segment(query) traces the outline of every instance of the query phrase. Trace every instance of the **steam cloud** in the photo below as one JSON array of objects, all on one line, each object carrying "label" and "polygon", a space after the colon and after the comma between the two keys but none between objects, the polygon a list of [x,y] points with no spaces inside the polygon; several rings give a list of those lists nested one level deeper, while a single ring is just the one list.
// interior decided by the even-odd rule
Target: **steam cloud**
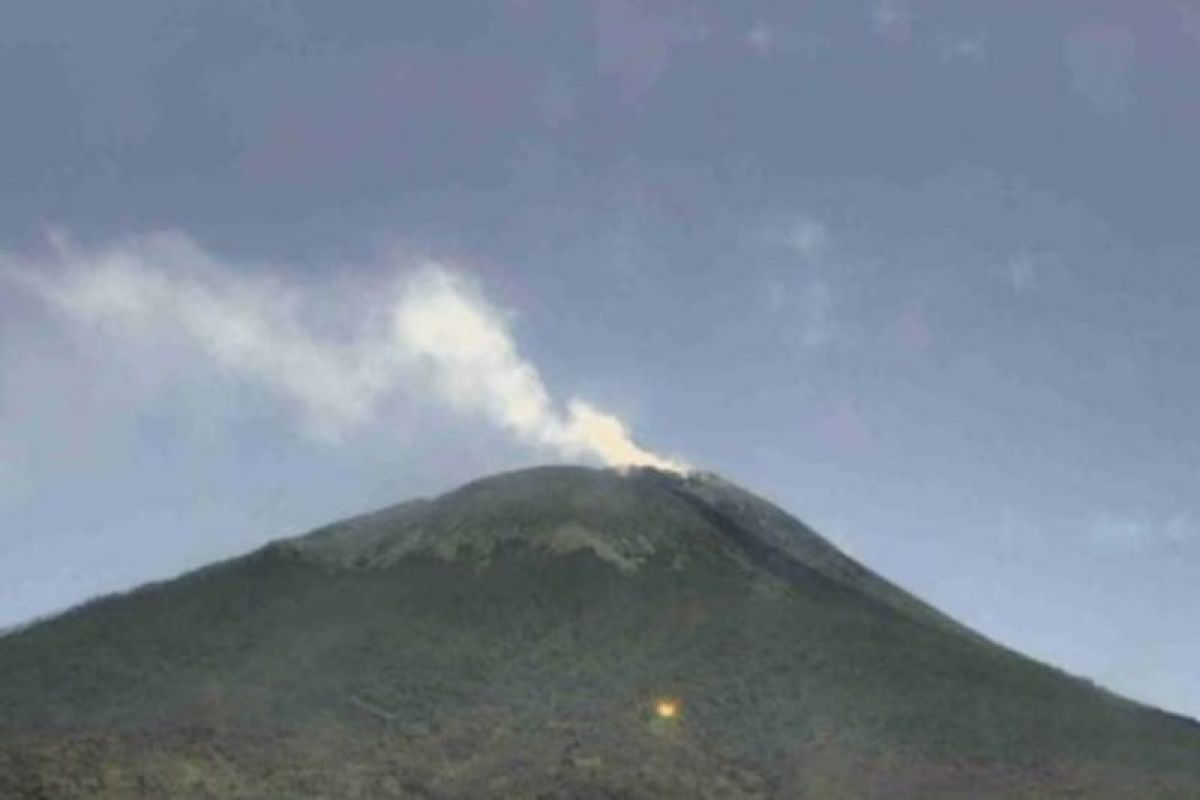
[{"label": "steam cloud", "polygon": [[403,272],[388,292],[374,292],[355,309],[359,327],[348,337],[325,331],[312,312],[329,305],[329,299],[274,278],[231,271],[185,236],[178,234],[152,234],[96,248],[81,248],[57,238],[50,258],[41,260],[0,257],[0,276],[37,294],[70,321],[128,337],[178,337],[222,368],[260,384],[297,405],[316,434],[331,439],[375,419],[384,400],[401,392],[419,392],[445,402],[460,413],[481,416],[529,446],[555,452],[562,458],[594,460],[613,467],[648,466],[671,471],[687,471],[685,464],[639,447],[621,420],[576,397],[561,407],[552,398],[535,366],[521,356],[504,317],[469,279],[434,261],[425,261]]}]

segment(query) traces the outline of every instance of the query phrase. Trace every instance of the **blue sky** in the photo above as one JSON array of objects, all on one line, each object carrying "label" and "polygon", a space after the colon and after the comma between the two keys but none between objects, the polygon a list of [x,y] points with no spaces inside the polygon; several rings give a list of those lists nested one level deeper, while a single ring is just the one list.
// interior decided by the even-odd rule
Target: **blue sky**
[{"label": "blue sky", "polygon": [[658,455],[719,472],[772,498],[877,570],[1001,641],[1145,701],[1200,716],[1200,591],[1193,586],[1200,561],[1200,227],[1200,8],[1189,2],[645,2],[271,3],[127,2],[83,5],[51,1],[0,9],[0,627],[51,612],[95,594],[161,578],[349,514],[522,464]]}]

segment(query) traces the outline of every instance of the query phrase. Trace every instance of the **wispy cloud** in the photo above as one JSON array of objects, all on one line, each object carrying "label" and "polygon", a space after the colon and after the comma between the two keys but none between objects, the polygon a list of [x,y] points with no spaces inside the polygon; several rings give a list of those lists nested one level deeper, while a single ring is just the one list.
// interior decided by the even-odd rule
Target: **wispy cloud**
[{"label": "wispy cloud", "polygon": [[3,277],[46,301],[65,321],[111,336],[114,343],[177,340],[224,371],[265,388],[297,408],[310,432],[331,441],[349,431],[377,421],[389,398],[413,394],[434,399],[458,413],[484,418],[526,445],[570,459],[587,459],[614,466],[640,465],[683,470],[682,464],[637,445],[624,422],[578,397],[558,405],[534,365],[522,356],[511,334],[509,320],[468,276],[434,260],[397,257],[396,276],[385,288],[339,294],[327,286],[305,286],[268,271],[227,266],[182,234],[159,233],[88,248],[57,240],[50,256],[38,260],[2,254]]},{"label": "wispy cloud", "polygon": [[872,30],[877,34],[885,38],[898,43],[905,43],[910,39],[912,23],[912,12],[909,3],[904,0],[883,0],[873,5],[870,11],[869,18]]},{"label": "wispy cloud", "polygon": [[1139,551],[1175,546],[1200,540],[1200,526],[1191,514],[1184,512],[1176,512],[1169,515],[1135,514],[1101,514],[1094,518],[1088,530],[1088,537],[1093,544],[1107,551]]},{"label": "wispy cloud", "polygon": [[791,224],[785,236],[786,245],[797,255],[809,263],[814,263],[824,255],[830,244],[830,235],[827,227],[819,221],[809,217],[801,217]]},{"label": "wispy cloud", "polygon": [[746,33],[743,40],[748,49],[759,55],[767,55],[773,48],[775,41],[775,35],[773,29],[762,20],[758,20]]},{"label": "wispy cloud", "polygon": [[806,55],[814,55],[824,47],[825,42],[821,37],[807,33],[779,27],[759,19],[742,35],[742,42],[745,48],[757,56],[764,57],[777,54],[794,53]]},{"label": "wispy cloud", "polygon": [[937,50],[945,60],[974,63],[979,63],[983,61],[986,55],[986,45],[983,37],[963,34],[946,34],[939,38],[936,44]]},{"label": "wispy cloud", "polygon": [[789,258],[784,267],[767,276],[764,283],[766,304],[773,313],[786,316],[789,321],[789,337],[804,347],[818,347],[829,343],[837,332],[836,297],[829,279],[825,276],[826,256],[832,246],[832,238],[826,225],[814,217],[802,215],[787,219],[784,223],[770,226],[765,242],[770,248],[787,253]]}]

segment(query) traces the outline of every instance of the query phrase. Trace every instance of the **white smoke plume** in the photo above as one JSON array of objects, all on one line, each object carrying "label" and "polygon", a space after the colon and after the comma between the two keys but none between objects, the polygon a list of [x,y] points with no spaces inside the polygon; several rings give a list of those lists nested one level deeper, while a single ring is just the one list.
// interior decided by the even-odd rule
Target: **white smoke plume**
[{"label": "white smoke plume", "polygon": [[562,407],[554,401],[534,365],[521,356],[504,316],[467,277],[433,260],[404,265],[388,291],[363,293],[353,316],[359,321],[350,333],[326,331],[315,316],[338,299],[261,273],[230,270],[184,235],[159,233],[85,249],[57,237],[49,257],[37,259],[0,255],[0,277],[41,297],[68,321],[120,337],[180,339],[223,369],[261,385],[298,406],[313,433],[329,439],[373,421],[390,395],[419,393],[443,401],[458,413],[482,416],[527,445],[570,459],[592,460],[613,467],[648,466],[671,471],[686,471],[686,465],[638,446],[621,420],[576,397]]}]

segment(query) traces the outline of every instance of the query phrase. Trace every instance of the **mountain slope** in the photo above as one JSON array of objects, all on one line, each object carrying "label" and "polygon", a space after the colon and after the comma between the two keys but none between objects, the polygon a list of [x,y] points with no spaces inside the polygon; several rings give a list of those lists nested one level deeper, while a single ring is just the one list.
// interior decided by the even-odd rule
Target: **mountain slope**
[{"label": "mountain slope", "polygon": [[[1147,709],[993,645],[866,570],[776,507],[713,476],[682,478],[645,469],[627,473],[555,466],[487,478],[435,499],[414,501],[340,523],[177,579],[99,601],[0,639],[0,797],[73,796],[608,797],[1200,797],[1200,725]],[[669,699],[679,712],[664,718],[655,709]]]}]

